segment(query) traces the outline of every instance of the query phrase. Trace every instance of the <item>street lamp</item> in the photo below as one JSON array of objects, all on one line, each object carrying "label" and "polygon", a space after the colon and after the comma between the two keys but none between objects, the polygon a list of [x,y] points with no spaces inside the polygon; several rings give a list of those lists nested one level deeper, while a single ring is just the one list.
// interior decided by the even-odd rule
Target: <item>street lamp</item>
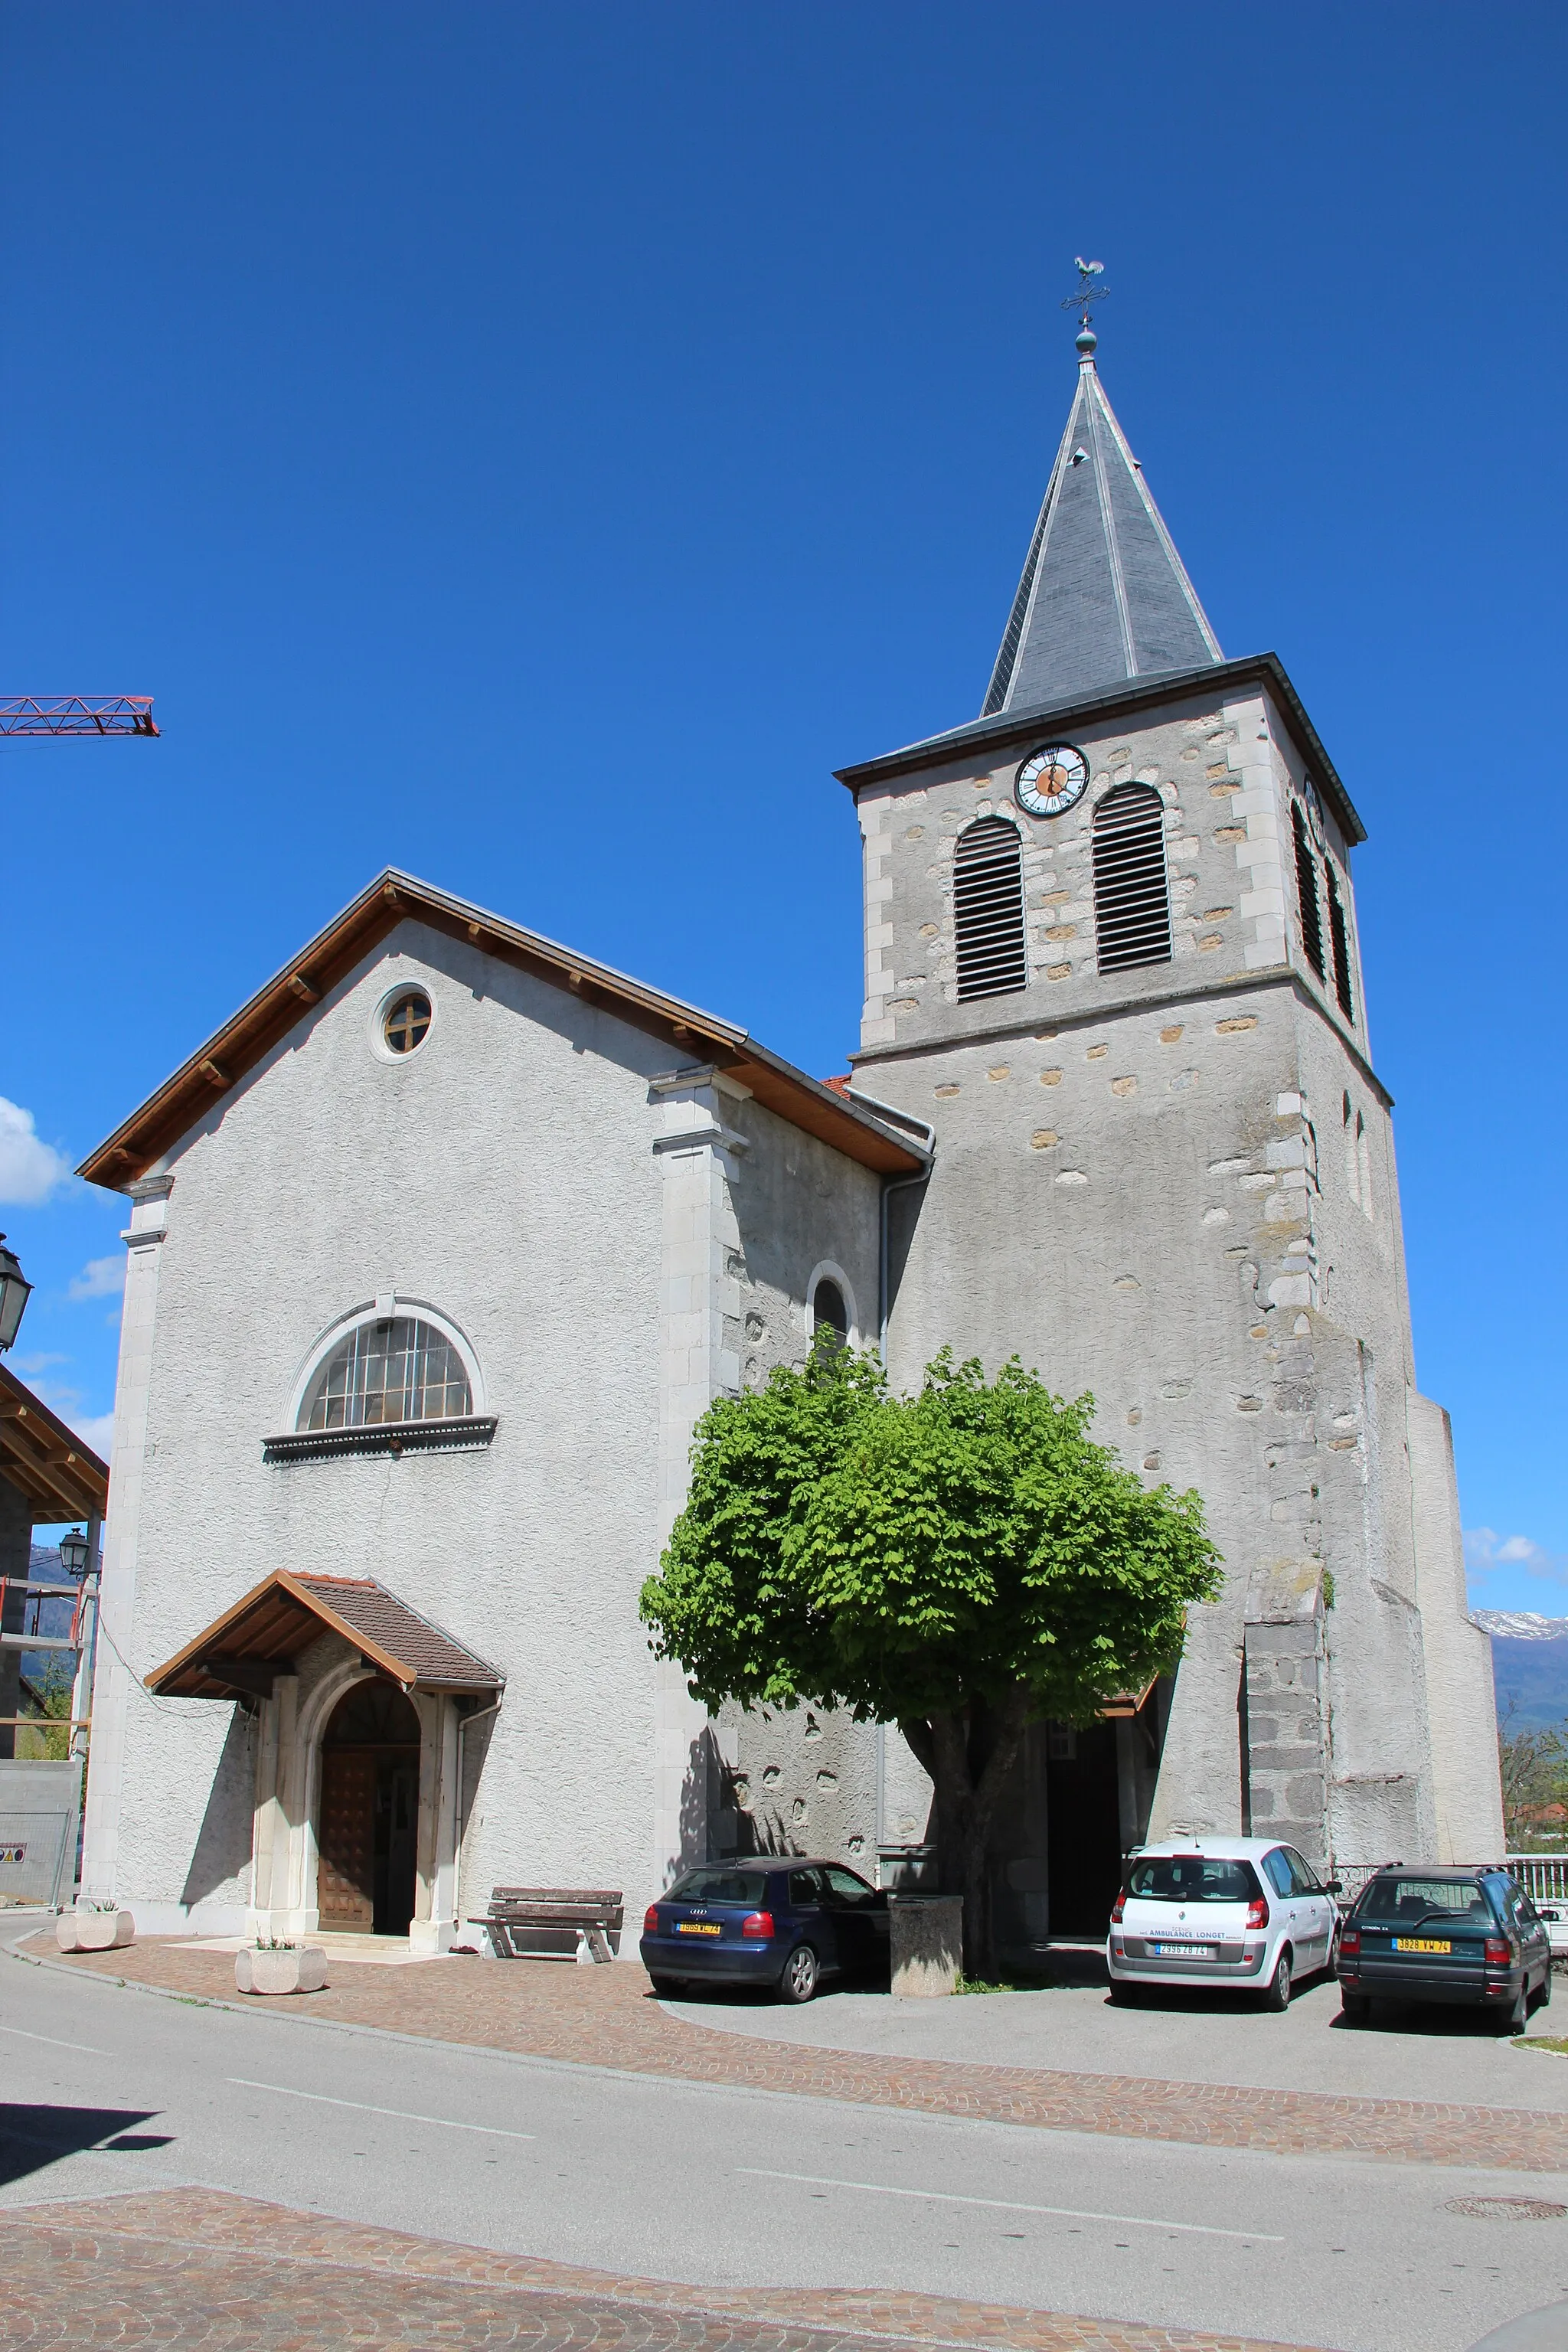
[{"label": "street lamp", "polygon": [[7,1350],[14,1343],[32,1286],[26,1279],[14,1252],[5,1245],[5,1236],[0,1233],[0,1353]]},{"label": "street lamp", "polygon": [[58,1552],[62,1567],[72,1579],[79,1580],[86,1571],[89,1557],[89,1542],[84,1533],[79,1529],[74,1529],[59,1540]]}]

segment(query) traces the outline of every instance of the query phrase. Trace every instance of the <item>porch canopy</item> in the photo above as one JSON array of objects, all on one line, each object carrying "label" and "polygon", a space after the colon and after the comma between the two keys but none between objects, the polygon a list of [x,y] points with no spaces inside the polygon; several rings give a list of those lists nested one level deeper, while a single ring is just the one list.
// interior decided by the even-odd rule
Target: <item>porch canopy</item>
[{"label": "porch canopy", "polygon": [[271,1698],[277,1675],[295,1673],[300,1655],[325,1633],[336,1633],[357,1650],[365,1663],[403,1688],[493,1696],[504,1687],[504,1676],[375,1580],[277,1571],[263,1580],[144,1681],[157,1696],[230,1700],[239,1696]]}]

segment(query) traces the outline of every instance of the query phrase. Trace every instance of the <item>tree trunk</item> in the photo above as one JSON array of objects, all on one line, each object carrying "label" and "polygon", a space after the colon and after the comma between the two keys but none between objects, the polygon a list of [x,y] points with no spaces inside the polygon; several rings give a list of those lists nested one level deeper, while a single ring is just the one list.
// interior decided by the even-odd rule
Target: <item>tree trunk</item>
[{"label": "tree trunk", "polygon": [[900,1726],[907,1742],[934,1783],[939,1884],[944,1893],[961,1895],[963,1906],[963,1966],[965,1976],[984,1981],[993,1977],[995,1966],[990,1884],[991,1843],[996,1808],[1008,1773],[1017,1755],[1029,1717],[1028,1694],[1020,1685],[995,1706],[978,1697],[959,1709]]}]

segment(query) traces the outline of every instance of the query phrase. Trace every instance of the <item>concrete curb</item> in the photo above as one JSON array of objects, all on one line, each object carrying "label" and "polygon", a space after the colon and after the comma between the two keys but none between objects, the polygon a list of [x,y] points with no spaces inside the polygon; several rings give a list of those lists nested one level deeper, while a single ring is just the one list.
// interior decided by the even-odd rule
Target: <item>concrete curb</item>
[{"label": "concrete curb", "polygon": [[1568,2300],[1520,2316],[1490,2333],[1468,2348],[1470,2352],[1561,2352],[1568,2343]]}]

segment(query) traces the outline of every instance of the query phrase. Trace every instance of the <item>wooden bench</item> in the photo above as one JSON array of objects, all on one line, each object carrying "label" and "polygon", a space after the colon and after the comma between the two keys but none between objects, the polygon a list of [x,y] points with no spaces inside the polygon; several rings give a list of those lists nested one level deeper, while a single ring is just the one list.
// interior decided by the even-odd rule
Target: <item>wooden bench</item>
[{"label": "wooden bench", "polygon": [[483,1924],[496,1958],[551,1958],[575,1961],[580,1937],[585,1940],[595,1963],[608,1962],[615,1957],[625,1916],[620,1890],[539,1888],[496,1886]]}]

